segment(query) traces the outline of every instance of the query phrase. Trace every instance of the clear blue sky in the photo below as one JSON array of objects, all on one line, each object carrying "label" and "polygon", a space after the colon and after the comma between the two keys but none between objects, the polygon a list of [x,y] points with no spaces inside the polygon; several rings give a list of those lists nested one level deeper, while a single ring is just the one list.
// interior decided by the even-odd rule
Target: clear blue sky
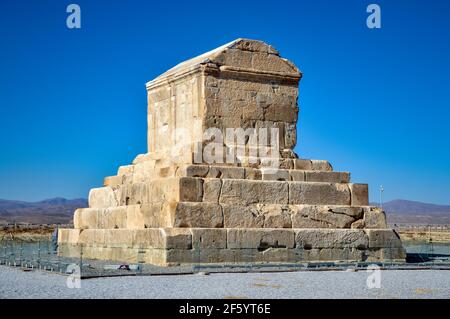
[{"label": "clear blue sky", "polygon": [[[400,198],[450,205],[450,0],[366,1],[361,0],[271,1],[205,1],[69,0],[0,0],[0,199],[38,200],[58,196],[69,198],[86,197],[90,188],[100,186],[104,176],[115,174],[118,166],[130,163],[135,156],[146,151],[146,93],[144,84],[177,63],[240,37],[264,40],[279,50],[283,56],[294,62],[305,73],[300,85],[299,139],[296,151],[304,158],[329,159],[336,170],[352,171],[352,181],[369,183],[371,201],[378,201],[378,185],[384,184],[386,200]],[[379,3],[382,10],[382,29],[372,31],[365,26],[367,4]],[[74,31],[66,27],[66,5],[78,2],[82,11],[82,28]]]}]

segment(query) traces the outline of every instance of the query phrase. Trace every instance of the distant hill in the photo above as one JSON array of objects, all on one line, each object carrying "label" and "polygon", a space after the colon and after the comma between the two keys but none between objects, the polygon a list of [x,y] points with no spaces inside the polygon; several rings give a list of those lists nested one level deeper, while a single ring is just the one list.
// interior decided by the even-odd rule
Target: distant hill
[{"label": "distant hill", "polygon": [[[82,198],[69,200],[64,198],[53,198],[35,202],[30,202],[0,199],[0,223],[10,223],[14,222],[40,224],[66,224],[72,222],[73,214],[76,208],[82,208],[88,206],[87,200]],[[446,224],[450,225],[450,205],[438,205],[400,199],[383,203],[383,208],[386,212],[389,224]],[[378,203],[371,203],[371,205],[378,206]]]},{"label": "distant hill", "polygon": [[[399,199],[383,203],[383,209],[386,212],[388,221],[391,224],[450,224],[450,205],[439,205]],[[372,203],[370,205],[379,206],[379,203]]]},{"label": "distant hill", "polygon": [[74,199],[70,200],[63,198],[53,198],[35,202],[30,202],[10,200],[4,200],[0,199],[0,223],[10,223],[15,222],[22,223],[45,224],[66,224],[72,222],[73,214],[76,208],[87,207],[88,204],[86,199]]}]

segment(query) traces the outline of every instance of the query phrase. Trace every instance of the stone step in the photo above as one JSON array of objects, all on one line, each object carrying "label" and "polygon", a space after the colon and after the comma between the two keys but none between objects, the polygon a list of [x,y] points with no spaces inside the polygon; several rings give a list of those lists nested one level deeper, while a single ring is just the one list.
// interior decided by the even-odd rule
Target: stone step
[{"label": "stone step", "polygon": [[158,165],[155,160],[151,160],[141,161],[132,165],[120,166],[117,175],[113,176],[109,176],[104,179],[104,186],[115,186],[123,184],[145,181],[166,177],[183,176],[189,176],[193,174],[199,177],[214,177],[221,178],[219,174],[223,174],[225,178],[248,179],[267,179],[271,180],[276,179],[300,181],[309,180],[309,181],[344,182],[349,182],[349,172],[341,172],[333,173],[331,165],[327,161],[319,160],[293,159],[280,159],[280,164],[273,167],[261,165],[264,159],[258,158],[253,159],[248,157],[242,160],[247,163],[226,164],[226,163],[208,165],[200,164],[177,164],[169,162]]},{"label": "stone step", "polygon": [[248,168],[227,166],[200,165],[194,164],[179,167],[171,167],[156,169],[150,174],[135,174],[131,173],[126,175],[110,176],[105,178],[104,182],[104,186],[109,186],[114,187],[128,183],[151,181],[151,180],[169,177],[195,177],[210,178],[233,179],[267,180],[290,181],[328,182],[333,183],[350,183],[350,173],[346,172],[337,172],[312,170],[268,169]]},{"label": "stone step", "polygon": [[83,245],[83,258],[110,260],[121,260],[131,262],[145,262],[163,266],[179,264],[208,263],[272,262],[338,261],[354,261],[405,260],[405,253],[398,235],[393,230],[383,229],[245,229],[238,228],[220,229],[197,228],[150,228],[137,230],[121,229],[61,229],[58,235],[59,253],[68,256],[76,257],[80,252],[80,245]]},{"label": "stone step", "polygon": [[108,208],[87,208],[77,209],[74,216],[74,227],[80,229],[139,229],[159,227],[193,227],[216,228],[350,228],[356,229],[365,228],[370,229],[375,228],[380,229],[387,228],[385,213],[377,207],[365,206],[313,205],[254,204],[250,205],[240,205],[217,203],[195,202],[180,202],[178,203],[166,203],[131,205]]},{"label": "stone step", "polygon": [[150,182],[139,182],[114,188],[109,186],[92,189],[89,194],[89,207],[96,208],[103,208],[134,204],[169,202],[214,202],[246,205],[259,203],[264,204],[299,204],[368,206],[368,184],[286,181],[207,178],[186,177],[161,178]]}]

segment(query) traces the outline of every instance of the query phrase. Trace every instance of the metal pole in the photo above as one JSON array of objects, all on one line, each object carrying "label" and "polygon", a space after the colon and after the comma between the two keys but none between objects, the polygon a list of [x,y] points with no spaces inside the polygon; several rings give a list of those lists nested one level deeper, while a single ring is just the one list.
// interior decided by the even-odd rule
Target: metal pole
[{"label": "metal pole", "polygon": [[21,240],[20,248],[19,261],[21,268],[23,264],[22,260],[23,256],[23,242]]},{"label": "metal pole", "polygon": [[382,185],[380,185],[380,208],[383,209],[383,199],[382,195],[384,191],[384,189]]},{"label": "metal pole", "polygon": [[38,249],[37,264],[37,268],[40,269],[40,257],[41,247],[41,243],[39,239],[38,242]]}]

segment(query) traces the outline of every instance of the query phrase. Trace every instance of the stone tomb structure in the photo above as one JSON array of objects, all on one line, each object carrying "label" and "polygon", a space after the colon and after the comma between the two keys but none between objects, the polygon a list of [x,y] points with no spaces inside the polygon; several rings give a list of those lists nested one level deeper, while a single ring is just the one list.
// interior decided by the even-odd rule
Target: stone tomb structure
[{"label": "stone tomb structure", "polygon": [[[321,160],[300,159],[294,152],[298,111],[298,85],[302,75],[293,63],[281,57],[277,50],[261,41],[238,39],[219,48],[179,64],[147,84],[148,104],[148,152],[137,156],[131,165],[120,166],[116,175],[105,178],[103,187],[91,189],[89,195],[89,208],[77,209],[74,215],[74,229],[59,229],[59,254],[67,256],[77,256],[82,245],[84,258],[150,263],[163,266],[198,263],[219,263],[333,261],[362,261],[405,260],[405,253],[398,235],[387,227],[385,213],[379,208],[368,205],[368,185],[351,183],[349,172],[334,172],[329,162]],[[276,129],[277,135],[268,134],[268,138],[255,146],[249,136],[233,148],[223,140],[204,133],[212,128],[225,136],[227,128],[241,128],[255,133],[260,129]],[[208,148],[215,157],[216,163],[204,156]],[[252,151],[266,145],[266,153]]]}]

